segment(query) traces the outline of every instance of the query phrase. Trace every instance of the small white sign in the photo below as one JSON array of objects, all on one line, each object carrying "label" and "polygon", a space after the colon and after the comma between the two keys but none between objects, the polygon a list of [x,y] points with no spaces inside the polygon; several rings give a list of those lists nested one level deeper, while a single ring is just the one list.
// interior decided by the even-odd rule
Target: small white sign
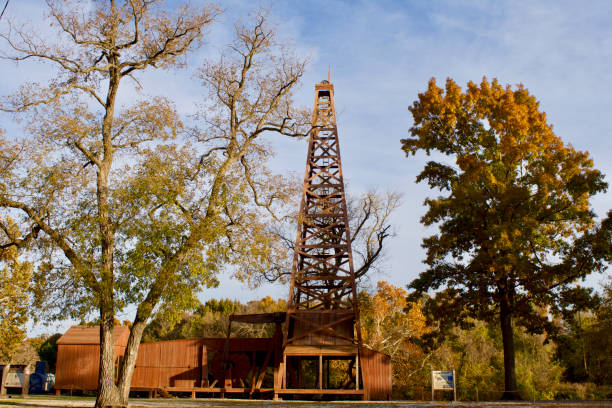
[{"label": "small white sign", "polygon": [[5,387],[12,388],[20,388],[23,386],[24,380],[24,373],[22,372],[9,372],[6,378],[5,385]]},{"label": "small white sign", "polygon": [[432,388],[436,390],[450,390],[454,389],[454,371],[432,371]]}]

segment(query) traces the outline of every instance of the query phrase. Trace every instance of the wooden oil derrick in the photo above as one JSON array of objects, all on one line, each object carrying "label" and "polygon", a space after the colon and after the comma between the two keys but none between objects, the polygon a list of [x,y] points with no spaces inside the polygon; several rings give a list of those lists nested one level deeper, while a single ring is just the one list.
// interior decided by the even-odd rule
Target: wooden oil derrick
[{"label": "wooden oil derrick", "polygon": [[[361,344],[356,286],[351,248],[351,243],[334,104],[334,87],[328,80],[315,85],[315,96],[312,120],[313,129],[310,133],[305,174],[301,200],[283,345],[284,371],[280,376],[283,389],[312,389],[324,394],[359,394],[360,386],[359,352]],[[344,365],[334,362],[333,367],[344,367],[346,373],[335,373],[336,382],[330,379],[330,363],[334,359],[344,361]]]}]

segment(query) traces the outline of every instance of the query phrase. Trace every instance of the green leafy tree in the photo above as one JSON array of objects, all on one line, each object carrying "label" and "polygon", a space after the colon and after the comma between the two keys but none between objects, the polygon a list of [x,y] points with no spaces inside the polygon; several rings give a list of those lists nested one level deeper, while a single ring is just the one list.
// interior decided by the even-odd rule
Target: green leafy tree
[{"label": "green leafy tree", "polygon": [[607,189],[602,173],[594,169],[589,155],[564,144],[553,132],[535,98],[521,85],[514,88],[484,79],[480,85],[470,82],[464,92],[451,79],[447,80],[445,89],[440,89],[432,78],[426,92],[422,93],[409,109],[414,117],[414,126],[410,129],[411,137],[401,141],[407,155],[423,151],[429,155],[432,151],[446,156],[439,161],[429,161],[417,178],[418,182],[425,180],[433,188],[447,194],[425,200],[428,210],[420,221],[427,226],[438,225],[439,232],[423,240],[428,268],[410,284],[415,296],[443,288],[427,305],[430,315],[439,320],[442,328],[472,318],[488,321],[498,318],[503,340],[505,385],[504,399],[518,398],[513,333],[513,324],[523,325],[534,331],[542,331],[548,324],[547,316],[538,310],[558,311],[588,300],[588,291],[573,284],[590,273],[604,270],[610,259],[610,218],[598,227],[589,204],[590,197]]},{"label": "green leafy tree", "polygon": [[61,333],[56,333],[52,335],[42,335],[34,338],[30,338],[29,341],[32,346],[36,351],[40,360],[47,362],[47,368],[48,372],[55,372],[55,370],[57,359],[57,353],[58,349],[57,342],[62,335]]},{"label": "green leafy tree", "polygon": [[[472,327],[464,329],[455,327],[447,334],[446,338],[438,348],[432,352],[432,356],[429,361],[435,369],[455,369],[458,377],[458,398],[462,400],[475,400],[479,401],[496,399],[503,393],[504,385],[503,375],[504,367],[500,327],[493,322],[473,321]],[[518,380],[517,387],[526,398],[541,400],[554,398],[560,383],[562,368],[555,359],[555,345],[551,342],[547,342],[544,334],[529,334],[525,329],[517,329],[514,334]],[[430,372],[425,372],[423,382],[429,380]]]},{"label": "green leafy tree", "polygon": [[584,312],[577,312],[570,318],[563,320],[559,335],[555,337],[555,341],[559,346],[557,353],[558,357],[566,367],[565,374],[566,380],[573,382],[582,382],[586,381],[600,385],[612,385],[612,339],[609,334],[612,330],[612,282],[608,281],[604,286],[600,304],[591,310]]},{"label": "green leafy tree", "polygon": [[[36,231],[36,252],[42,261],[35,273],[37,306],[52,318],[87,318],[96,310],[100,320],[101,358],[96,407],[126,404],[142,332],[151,317],[186,309],[197,301],[195,293],[216,282],[215,274],[227,265],[241,265],[233,270],[244,279],[264,268],[278,245],[266,225],[289,191],[283,179],[270,173],[265,166],[271,148],[261,139],[266,132],[302,137],[309,129],[307,116],[293,108],[291,93],[304,71],[305,64],[276,42],[262,15],[255,16],[253,25],[237,25],[236,38],[222,58],[206,62],[198,74],[210,97],[202,108],[200,127],[188,128],[168,98],[142,95],[142,100],[122,105],[117,96],[124,90],[134,90],[129,81],[141,72],[157,68],[172,69],[185,65],[187,54],[197,48],[218,11],[212,7],[166,6],[160,1],[135,0],[94,2],[84,8],[80,2],[48,0],[49,18],[58,35],[37,35],[35,31],[7,21],[8,31],[0,33],[7,50],[4,57],[18,61],[41,60],[58,69],[49,84],[24,83],[16,93],[2,100],[0,107],[25,121],[27,136],[0,141],[0,209],[20,214],[17,222],[28,237]],[[113,328],[117,314],[130,305],[136,310],[125,353],[115,376]],[[15,245],[25,240],[15,237]]]},{"label": "green leafy tree", "polygon": [[[275,300],[268,296],[262,299],[250,301],[244,304],[237,300],[223,299],[209,299],[203,304],[198,305],[192,313],[184,312],[178,322],[173,322],[163,318],[154,319],[147,327],[143,335],[143,341],[150,342],[155,341],[207,337],[226,337],[230,314],[247,314],[281,312],[286,311],[286,301],[281,299]],[[275,329],[274,324],[253,324],[233,322],[231,332],[231,337],[272,337]]]}]

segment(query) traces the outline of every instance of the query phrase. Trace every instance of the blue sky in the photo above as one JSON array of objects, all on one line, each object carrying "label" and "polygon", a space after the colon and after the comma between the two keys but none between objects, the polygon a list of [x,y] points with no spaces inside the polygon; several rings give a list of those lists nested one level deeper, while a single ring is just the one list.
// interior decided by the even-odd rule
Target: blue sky
[{"label": "blue sky", "polygon": [[[425,155],[406,158],[400,148],[400,139],[407,136],[412,120],[407,108],[425,88],[429,79],[434,76],[441,84],[449,76],[462,86],[471,80],[478,82],[485,76],[511,85],[522,83],[536,96],[558,136],[578,149],[590,151],[596,167],[612,176],[612,100],[612,27],[609,23],[612,7],[610,2],[590,2],[587,8],[578,2],[556,1],[276,1],[271,16],[279,22],[279,35],[294,39],[299,50],[310,54],[312,61],[298,99],[302,104],[311,105],[314,84],[325,77],[330,65],[334,85],[344,172],[350,192],[357,193],[372,189],[398,191],[404,194],[403,204],[392,219],[397,235],[389,244],[385,274],[372,277],[373,281],[384,279],[403,286],[423,270],[421,239],[432,232],[418,223],[425,210],[423,202],[428,195],[435,195],[424,185],[416,185],[415,178],[427,160]],[[278,167],[301,173],[305,162],[305,143],[278,144]],[[594,197],[593,206],[600,216],[612,207],[612,192]],[[245,9],[242,1],[228,7],[229,13]],[[603,277],[593,276],[588,282],[596,286]],[[274,291],[283,295],[284,287]]]},{"label": "blue sky", "polygon": [[[407,108],[425,88],[429,79],[434,76],[441,84],[449,76],[462,86],[469,80],[478,82],[485,76],[510,84],[522,83],[536,96],[558,136],[578,149],[590,151],[595,165],[612,180],[612,26],[608,21],[612,11],[612,1],[577,2],[573,1],[290,1],[277,0],[270,7],[270,17],[278,26],[278,39],[291,41],[300,55],[309,57],[311,62],[296,101],[310,107],[313,99],[314,84],[325,78],[330,66],[334,85],[344,174],[351,194],[356,194],[370,190],[394,190],[404,194],[403,202],[392,221],[398,235],[388,244],[385,273],[371,277],[373,282],[382,278],[402,287],[423,270],[421,239],[432,232],[418,223],[425,211],[423,200],[432,194],[425,185],[415,185],[415,178],[427,160],[426,156],[405,157],[400,148],[400,139],[407,136],[412,120]],[[165,94],[173,98],[184,112],[193,112],[195,102],[204,97],[204,90],[193,84],[192,71],[206,56],[214,55],[229,43],[236,18],[246,20],[253,1],[223,1],[224,13],[213,27],[205,46],[190,58],[191,67],[176,74],[159,71],[141,78],[148,95]],[[303,173],[307,142],[274,138],[277,154],[273,166],[276,171]],[[250,290],[238,282],[223,279],[220,288],[203,293],[201,298],[226,297],[247,300],[267,295],[286,298],[287,286],[273,285]],[[0,60],[0,94],[7,94],[22,80],[48,77],[48,68],[23,64],[18,67]],[[45,3],[37,0],[11,1],[5,18],[17,14],[44,29],[38,10]],[[612,207],[612,191],[598,196],[591,202],[600,216]],[[10,131],[19,131],[7,116],[0,116],[0,126]],[[590,277],[589,284],[596,285],[603,277]],[[123,98],[129,99],[134,95],[124,94]]]}]

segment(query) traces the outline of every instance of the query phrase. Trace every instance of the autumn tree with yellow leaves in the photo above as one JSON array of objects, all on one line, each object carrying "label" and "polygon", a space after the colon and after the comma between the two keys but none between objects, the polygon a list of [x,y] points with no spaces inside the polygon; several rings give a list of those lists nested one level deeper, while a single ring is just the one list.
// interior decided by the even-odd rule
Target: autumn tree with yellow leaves
[{"label": "autumn tree with yellow leaves", "polygon": [[[119,94],[138,89],[140,72],[161,68],[169,70],[184,66],[189,53],[198,48],[219,11],[214,7],[171,4],[153,0],[113,0],[88,3],[48,0],[48,15],[54,35],[42,35],[11,20],[3,21],[3,58],[16,61],[40,60],[56,70],[48,83],[27,82],[1,102],[0,109],[14,113],[24,124],[25,137],[13,136],[0,140],[0,210],[18,215],[15,220],[23,233],[11,242],[18,246],[30,237],[36,242],[32,254],[40,257],[40,265],[34,272],[37,307],[52,318],[100,317],[100,372],[96,407],[126,404],[141,335],[150,317],[185,309],[196,302],[198,291],[216,282],[215,274],[228,265],[244,279],[264,268],[281,246],[266,226],[290,191],[283,178],[270,173],[265,164],[272,151],[262,135],[304,136],[311,127],[307,112],[293,108],[292,92],[304,72],[305,63],[276,41],[262,14],[254,15],[250,24],[237,24],[234,40],[220,58],[204,62],[195,79],[207,90],[196,125],[187,127],[173,103],[165,97],[140,94],[140,101],[121,104]],[[135,312],[124,357],[119,361],[116,378],[113,331],[115,317],[130,305]]]},{"label": "autumn tree with yellow leaves", "polygon": [[30,280],[32,273],[32,266],[29,262],[19,261],[18,247],[14,242],[16,238],[21,236],[16,224],[9,216],[2,220],[0,234],[0,362],[6,366],[0,373],[0,394],[4,395],[6,391],[4,387],[4,380],[14,356],[27,337],[25,325],[28,319],[30,300],[29,294]]},{"label": "autumn tree with yellow leaves", "polygon": [[421,301],[412,302],[407,300],[408,292],[403,288],[395,286],[385,281],[378,281],[375,293],[370,293],[363,291],[359,293],[360,319],[362,332],[363,344],[369,348],[389,355],[392,361],[394,394],[404,398],[418,395],[416,389],[422,390],[423,386],[422,370],[431,354],[426,352],[417,343],[419,339],[430,331],[425,318],[421,310]]},{"label": "autumn tree with yellow leaves", "polygon": [[402,148],[408,155],[423,151],[429,155],[432,151],[447,156],[444,161],[428,161],[416,182],[427,181],[430,187],[443,194],[426,200],[427,211],[420,221],[427,226],[438,226],[438,233],[424,239],[428,269],[410,284],[415,299],[429,290],[440,290],[426,305],[429,316],[443,328],[451,324],[466,323],[472,318],[488,321],[497,318],[502,331],[506,399],[518,399],[513,332],[513,325],[522,325],[535,332],[548,328],[548,316],[542,310],[554,313],[588,300],[588,291],[574,284],[590,273],[604,270],[610,259],[611,238],[610,217],[598,225],[589,203],[591,197],[607,188],[603,175],[595,169],[589,155],[563,143],[554,133],[536,99],[521,85],[504,87],[495,80],[468,84],[465,92],[450,78],[442,90],[432,78],[426,92],[422,93],[409,109],[415,119],[409,138],[402,140]]}]

